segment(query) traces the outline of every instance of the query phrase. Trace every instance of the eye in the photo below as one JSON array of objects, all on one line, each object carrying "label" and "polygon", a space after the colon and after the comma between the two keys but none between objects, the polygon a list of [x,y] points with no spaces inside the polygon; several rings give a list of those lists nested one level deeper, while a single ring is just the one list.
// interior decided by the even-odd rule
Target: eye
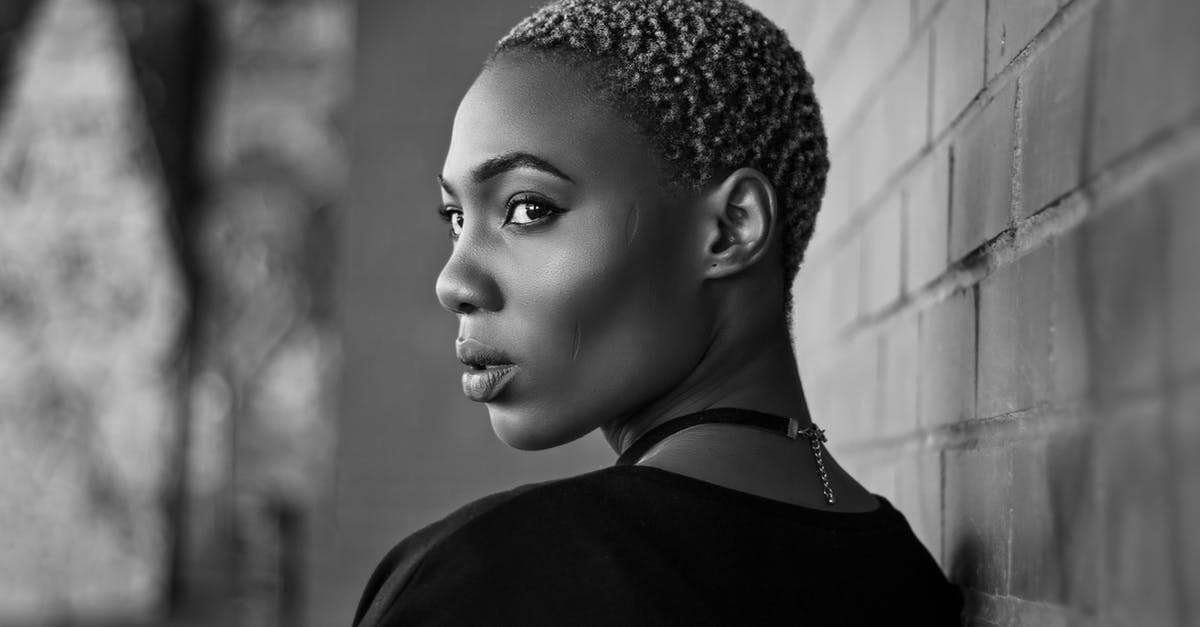
[{"label": "eye", "polygon": [[438,212],[442,219],[450,224],[450,238],[456,241],[461,234],[464,220],[462,210],[454,207],[446,206],[439,206]]},{"label": "eye", "polygon": [[541,199],[526,197],[517,197],[510,201],[508,208],[508,215],[504,222],[522,225],[535,223],[543,220],[548,217],[561,212],[559,208]]}]

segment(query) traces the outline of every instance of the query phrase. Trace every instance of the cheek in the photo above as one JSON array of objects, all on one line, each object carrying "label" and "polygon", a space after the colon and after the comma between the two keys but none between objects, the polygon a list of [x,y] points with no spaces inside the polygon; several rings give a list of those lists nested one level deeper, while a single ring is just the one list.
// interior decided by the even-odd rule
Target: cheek
[{"label": "cheek", "polygon": [[582,220],[563,236],[571,241],[549,246],[518,263],[528,269],[528,279],[513,297],[520,299],[511,304],[531,313],[527,339],[538,353],[537,378],[539,396],[546,402],[555,397],[562,403],[599,402],[595,397],[610,395],[628,398],[638,394],[638,388],[660,388],[679,376],[691,357],[694,338],[704,336],[696,329],[698,304],[686,281],[680,280],[685,266],[685,238],[676,225],[650,210],[628,203],[625,208],[601,216],[605,219]]}]

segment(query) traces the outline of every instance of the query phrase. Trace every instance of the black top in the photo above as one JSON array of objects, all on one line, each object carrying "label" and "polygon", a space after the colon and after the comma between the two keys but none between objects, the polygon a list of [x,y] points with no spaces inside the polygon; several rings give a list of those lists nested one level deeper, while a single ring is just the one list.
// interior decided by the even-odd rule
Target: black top
[{"label": "black top", "polygon": [[800,506],[746,493],[650,466],[623,465],[610,467],[566,479],[522,486],[475,501],[404,539],[384,557],[367,583],[354,618],[355,627],[461,625],[879,625],[884,624],[959,625],[963,598],[913,533],[902,514],[880,496],[878,509],[863,513],[838,513]]}]

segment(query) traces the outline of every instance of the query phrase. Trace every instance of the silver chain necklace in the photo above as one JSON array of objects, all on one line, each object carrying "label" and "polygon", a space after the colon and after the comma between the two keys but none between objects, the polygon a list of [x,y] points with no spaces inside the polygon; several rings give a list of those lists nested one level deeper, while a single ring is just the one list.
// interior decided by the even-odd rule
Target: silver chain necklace
[{"label": "silver chain necklace", "polygon": [[808,439],[815,461],[825,501],[832,506],[836,502],[824,463],[822,445],[826,440],[825,432],[814,424],[800,430],[798,421],[792,418],[745,409],[721,407],[703,410],[665,422],[638,437],[619,457],[615,465],[634,465],[657,443],[677,432],[695,425],[709,423],[729,423],[756,427],[782,434],[793,440],[803,437]]},{"label": "silver chain necklace", "polygon": [[827,503],[833,505],[836,501],[829,482],[823,459],[822,446],[827,440],[824,430],[820,428],[814,423],[804,429],[798,429],[798,423],[794,420],[789,420],[789,428],[788,437],[794,440],[801,436],[808,439],[813,453],[819,477],[821,481],[823,494]]}]

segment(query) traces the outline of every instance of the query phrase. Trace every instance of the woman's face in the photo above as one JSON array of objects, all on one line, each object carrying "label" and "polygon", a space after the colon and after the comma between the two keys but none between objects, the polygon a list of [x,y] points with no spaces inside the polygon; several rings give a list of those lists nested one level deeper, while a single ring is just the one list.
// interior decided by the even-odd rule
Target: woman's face
[{"label": "woman's face", "polygon": [[696,218],[662,191],[657,160],[630,124],[592,95],[586,75],[549,60],[510,55],[496,60],[476,80],[457,110],[448,153],[441,173],[443,213],[450,221],[452,252],[435,285],[440,302],[459,317],[458,356],[469,364],[464,375],[464,394],[487,405],[494,430],[503,441],[519,449],[541,449],[571,441],[614,419],[620,420],[675,389],[700,361],[711,335],[711,322],[701,299],[703,233]]}]

